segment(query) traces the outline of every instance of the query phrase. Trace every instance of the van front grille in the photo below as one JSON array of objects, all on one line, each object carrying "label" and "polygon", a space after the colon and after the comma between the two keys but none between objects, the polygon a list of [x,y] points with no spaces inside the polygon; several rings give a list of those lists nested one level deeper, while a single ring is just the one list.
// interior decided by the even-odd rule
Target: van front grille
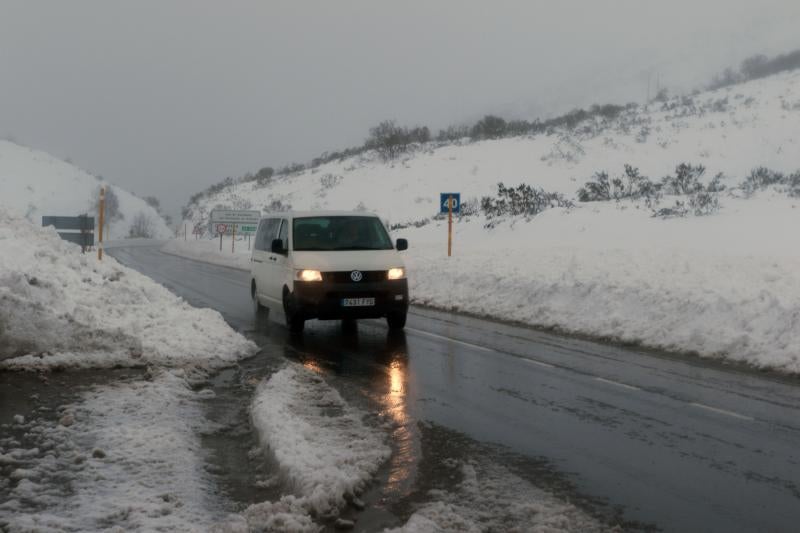
[{"label": "van front grille", "polygon": [[323,280],[332,283],[364,283],[386,281],[388,278],[388,272],[385,270],[381,271],[358,271],[362,273],[362,278],[359,282],[354,282],[351,276],[353,271],[325,272],[323,274]]}]

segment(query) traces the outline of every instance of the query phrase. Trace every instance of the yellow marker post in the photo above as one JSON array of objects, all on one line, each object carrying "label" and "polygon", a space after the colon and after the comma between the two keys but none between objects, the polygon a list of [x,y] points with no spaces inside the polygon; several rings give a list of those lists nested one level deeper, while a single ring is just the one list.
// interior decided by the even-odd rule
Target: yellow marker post
[{"label": "yellow marker post", "polygon": [[453,221],[452,217],[453,205],[453,196],[449,194],[448,201],[448,257],[452,256],[452,225]]},{"label": "yellow marker post", "polygon": [[104,221],[105,199],[105,186],[101,186],[100,190],[99,201],[99,207],[98,205],[99,213],[98,219],[99,221],[99,230],[98,253],[98,260],[102,261],[103,257],[103,235]]}]

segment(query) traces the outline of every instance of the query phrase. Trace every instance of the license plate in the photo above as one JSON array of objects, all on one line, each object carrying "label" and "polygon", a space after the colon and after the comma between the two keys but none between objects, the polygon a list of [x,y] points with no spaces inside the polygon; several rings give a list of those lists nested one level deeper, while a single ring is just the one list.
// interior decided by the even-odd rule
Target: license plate
[{"label": "license plate", "polygon": [[352,307],[375,306],[375,297],[372,298],[346,298],[342,299],[341,304],[344,307]]}]

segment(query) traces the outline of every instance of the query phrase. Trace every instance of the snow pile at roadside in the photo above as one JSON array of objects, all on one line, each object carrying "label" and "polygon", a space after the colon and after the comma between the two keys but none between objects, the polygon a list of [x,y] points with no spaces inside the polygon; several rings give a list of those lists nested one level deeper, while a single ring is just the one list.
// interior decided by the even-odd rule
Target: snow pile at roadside
[{"label": "snow pile at roadside", "polygon": [[153,363],[172,366],[193,365],[219,368],[255,351],[254,345],[229,327],[218,312],[208,309],[195,309],[150,279],[121,265],[107,255],[101,263],[94,254],[81,254],[79,247],[62,241],[52,228],[40,228],[0,207],[0,368],[18,368],[139,366]]},{"label": "snow pile at roadside", "polygon": [[425,504],[410,517],[406,524],[387,533],[438,533],[461,532],[475,533],[494,531],[539,533],[562,531],[586,532],[615,530],[600,523],[572,504],[565,503],[500,466],[484,460],[465,462],[451,460],[447,466],[453,470],[453,477],[460,476],[462,481],[451,491],[437,490],[430,491],[431,503]]},{"label": "snow pile at roadside", "polygon": [[219,246],[219,239],[194,239],[184,240],[180,238],[167,241],[161,248],[162,252],[212,264],[250,271],[250,262],[251,252],[248,248],[246,240],[237,240],[232,253],[230,237],[224,237],[222,251]]},{"label": "snow pile at roadside", "polygon": [[226,513],[215,504],[218,492],[204,465],[198,432],[202,430],[203,411],[196,392],[191,391],[182,371],[161,371],[151,380],[100,386],[83,393],[81,401],[60,408],[60,423],[27,422],[26,432],[35,447],[25,448],[10,438],[0,439],[0,477],[10,480],[9,498],[0,504],[0,529],[11,531],[96,531],[107,530],[188,531],[207,530]]},{"label": "snow pile at roadside", "polygon": [[[88,212],[91,216],[95,209],[91,203],[100,185],[108,183],[67,162],[56,158],[44,152],[22,146],[0,139],[0,205],[16,210],[35,224],[40,225],[42,216],[75,216]],[[143,200],[114,185],[113,190],[118,199],[120,219],[111,221],[109,238],[127,238],[133,219],[140,213],[149,218],[153,224],[154,238],[168,238],[173,234],[156,210]]]},{"label": "snow pile at roadside", "polygon": [[519,219],[502,222],[493,229],[484,228],[483,219],[457,224],[453,258],[446,258],[446,223],[399,231],[397,235],[409,238],[411,247],[407,255],[412,300],[418,303],[654,347],[721,357],[791,372],[800,372],[800,248],[794,228],[800,226],[800,201],[776,194],[762,193],[748,200],[725,199],[725,209],[714,216],[667,220],[653,219],[646,210],[611,203],[585,204],[571,211],[549,210],[528,222]]},{"label": "snow pile at roadside", "polygon": [[340,509],[363,490],[379,467],[391,455],[384,433],[363,423],[365,413],[345,402],[336,390],[326,384],[322,378],[299,365],[293,364],[272,375],[269,380],[260,385],[251,408],[252,421],[264,445],[274,456],[290,483],[295,489],[296,495],[284,496],[279,502],[266,502],[250,506],[243,514],[251,529],[273,531],[315,531],[320,529],[311,518],[329,518],[337,516]]}]

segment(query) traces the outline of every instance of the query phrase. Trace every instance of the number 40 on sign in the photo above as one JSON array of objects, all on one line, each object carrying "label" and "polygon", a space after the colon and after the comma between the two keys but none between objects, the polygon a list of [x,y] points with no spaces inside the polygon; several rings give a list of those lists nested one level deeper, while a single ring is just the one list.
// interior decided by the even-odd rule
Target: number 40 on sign
[{"label": "number 40 on sign", "polygon": [[460,198],[460,193],[440,193],[440,213],[444,214],[444,213],[448,214],[448,257],[452,255],[452,214],[459,214],[461,205]]}]

